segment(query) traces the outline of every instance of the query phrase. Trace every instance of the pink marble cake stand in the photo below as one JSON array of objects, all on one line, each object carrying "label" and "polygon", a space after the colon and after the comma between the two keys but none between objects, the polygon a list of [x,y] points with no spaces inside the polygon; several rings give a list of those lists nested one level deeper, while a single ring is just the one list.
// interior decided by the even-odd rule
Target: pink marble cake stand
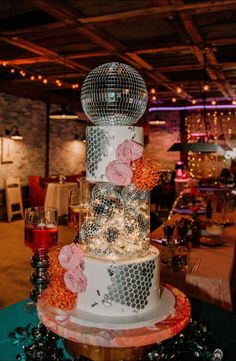
[{"label": "pink marble cake stand", "polygon": [[137,361],[141,359],[143,354],[150,345],[163,341],[179,333],[189,322],[191,313],[191,307],[188,299],[179,289],[167,284],[161,286],[168,289],[173,295],[175,299],[175,312],[170,313],[165,319],[151,326],[123,330],[106,329],[95,327],[82,326],[72,321],[67,313],[62,314],[60,310],[58,311],[47,304],[43,298],[38,301],[37,305],[38,315],[42,323],[53,332],[65,339],[65,346],[69,353],[75,358],[81,355],[89,358],[94,361],[116,361],[120,360],[133,361]]}]

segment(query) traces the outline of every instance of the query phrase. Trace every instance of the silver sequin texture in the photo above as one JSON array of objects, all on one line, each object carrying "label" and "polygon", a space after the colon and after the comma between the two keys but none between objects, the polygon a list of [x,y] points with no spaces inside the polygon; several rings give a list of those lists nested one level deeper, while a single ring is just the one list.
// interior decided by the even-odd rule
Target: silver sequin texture
[{"label": "silver sequin texture", "polygon": [[155,263],[153,259],[144,263],[132,264],[118,266],[114,265],[110,265],[108,268],[108,273],[110,277],[111,283],[107,289],[107,293],[103,298],[107,301],[118,303],[132,308],[134,312],[138,312],[140,309],[144,309],[148,302],[148,297],[150,294],[150,290],[152,286],[152,280],[154,275],[155,267]]},{"label": "silver sequin texture", "polygon": [[103,158],[107,156],[108,149],[110,145],[110,140],[109,133],[102,129],[101,128],[92,126],[93,127],[88,127],[86,130],[86,166],[88,171],[91,175],[95,177],[95,173],[98,169],[99,168],[99,164],[102,160]]}]

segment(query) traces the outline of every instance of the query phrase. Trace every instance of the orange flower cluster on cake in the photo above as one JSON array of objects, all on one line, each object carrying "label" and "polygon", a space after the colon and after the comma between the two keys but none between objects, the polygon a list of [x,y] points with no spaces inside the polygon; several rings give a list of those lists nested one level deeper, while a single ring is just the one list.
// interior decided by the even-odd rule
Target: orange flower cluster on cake
[{"label": "orange flower cluster on cake", "polygon": [[75,244],[65,245],[62,249],[57,248],[53,249],[49,252],[50,262],[49,270],[50,278],[49,286],[44,291],[40,297],[46,298],[49,304],[64,311],[72,309],[76,304],[78,294],[85,291],[87,286],[87,279],[83,272],[84,268],[84,257],[83,252],[79,246]]},{"label": "orange flower cluster on cake", "polygon": [[160,166],[159,163],[153,160],[148,156],[141,159],[139,159],[134,162],[134,170],[132,179],[132,183],[136,186],[137,189],[141,190],[145,190],[149,191],[153,189],[157,184],[159,177]]}]

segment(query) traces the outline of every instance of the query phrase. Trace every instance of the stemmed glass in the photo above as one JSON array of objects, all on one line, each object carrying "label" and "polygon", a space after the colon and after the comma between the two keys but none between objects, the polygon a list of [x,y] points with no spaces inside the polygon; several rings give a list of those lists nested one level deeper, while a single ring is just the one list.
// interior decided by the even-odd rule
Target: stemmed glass
[{"label": "stemmed glass", "polygon": [[84,177],[80,177],[79,182],[79,187],[78,191],[71,190],[69,198],[68,222],[68,226],[76,230],[78,232],[75,236],[74,242],[79,244],[80,235],[79,233],[81,226],[86,218],[89,216],[89,211],[90,193],[91,191],[89,182],[85,180],[87,179]]},{"label": "stemmed glass", "polygon": [[25,305],[25,311],[31,313],[35,313],[35,304],[39,296],[47,286],[49,281],[48,273],[49,261],[48,251],[54,246],[57,245],[58,239],[58,209],[53,207],[34,207],[25,209],[25,246],[30,248],[34,253],[30,261],[31,265],[34,269],[34,270],[30,278],[31,282],[34,286],[30,293],[30,297],[32,301]]}]

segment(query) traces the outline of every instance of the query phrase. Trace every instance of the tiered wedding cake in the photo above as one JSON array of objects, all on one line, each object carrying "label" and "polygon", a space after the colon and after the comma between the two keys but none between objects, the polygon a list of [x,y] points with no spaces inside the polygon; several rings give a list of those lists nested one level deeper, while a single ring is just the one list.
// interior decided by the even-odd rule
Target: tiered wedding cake
[{"label": "tiered wedding cake", "polygon": [[[42,297],[47,297],[52,305],[65,310],[74,306],[73,315],[75,322],[86,325],[93,324],[112,327],[126,324],[132,327],[139,326],[154,320],[160,302],[159,251],[150,245],[149,235],[150,231],[149,223],[150,219],[149,192],[156,184],[158,177],[158,165],[143,153],[143,128],[134,126],[145,111],[148,97],[145,83],[137,71],[127,65],[118,63],[108,63],[98,67],[89,74],[82,87],[82,106],[87,116],[96,125],[87,127],[86,134],[86,177],[87,181],[94,184],[91,194],[89,215],[82,225],[80,231],[80,245],[74,244],[63,247],[58,256],[59,263],[51,262],[51,283]],[[56,282],[62,287],[66,286],[66,292],[56,291]],[[67,299],[72,298],[76,294],[76,306],[71,302],[67,303]],[[58,274],[61,278],[59,283]]]}]

